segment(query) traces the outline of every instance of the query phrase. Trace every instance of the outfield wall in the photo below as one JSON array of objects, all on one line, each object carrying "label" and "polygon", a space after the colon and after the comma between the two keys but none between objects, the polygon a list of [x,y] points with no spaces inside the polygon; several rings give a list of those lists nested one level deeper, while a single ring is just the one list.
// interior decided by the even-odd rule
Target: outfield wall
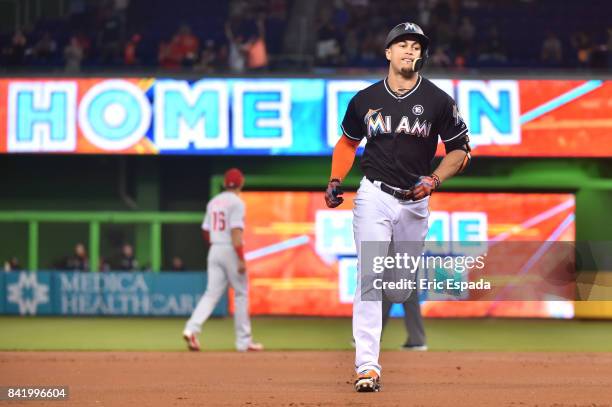
[{"label": "outfield wall", "polygon": [[[323,97],[338,83],[347,84],[346,80],[369,81],[373,78],[310,78],[316,98],[300,99],[292,87],[304,85],[305,78],[276,78],[272,82],[290,84],[291,117],[300,111],[292,125],[292,147],[243,148],[234,142],[234,106],[242,107],[242,130],[252,131],[251,136],[281,137],[283,126],[264,131],[258,127],[275,127],[273,123],[258,120],[271,113],[262,112],[261,98],[271,98],[270,93],[257,90],[249,96],[242,92],[242,104],[233,98],[237,81],[239,90],[258,82],[252,78],[221,80],[227,92],[229,150],[200,149],[186,136],[176,135],[185,148],[146,149],[159,141],[153,121],[135,146],[120,150],[105,151],[91,147],[78,119],[79,111],[92,106],[93,98],[83,101],[92,88],[114,78],[49,78],[4,78],[0,97],[0,143],[2,152],[8,150],[9,118],[14,117],[14,123],[37,124],[41,143],[33,143],[34,138],[13,134],[23,153],[0,153],[1,182],[0,211],[113,211],[148,212],[183,211],[203,213],[206,201],[219,187],[219,177],[229,166],[240,166],[247,175],[247,190],[323,190],[329,174],[331,144],[335,130],[330,101],[335,98],[339,109],[355,89],[333,89],[334,98]],[[508,81],[465,81],[458,79],[438,78],[454,96],[467,95],[468,106],[459,106],[466,119],[481,124],[474,129],[477,140],[474,158],[466,173],[445,183],[443,191],[455,192],[571,193],[575,195],[576,240],[611,240],[612,172],[608,150],[612,138],[610,122],[610,81],[585,76],[538,81],[528,78],[515,78]],[[204,269],[206,253],[201,244],[198,224],[162,226],[162,254],[154,253],[149,225],[101,225],[100,254],[112,257],[123,240],[133,242],[139,263],[146,266],[154,256],[161,256],[162,269],[169,268],[172,257],[180,254],[190,269]],[[39,269],[51,268],[58,259],[71,253],[76,242],[90,243],[88,224],[60,224],[40,223]],[[28,224],[22,222],[0,223],[0,261],[16,255],[24,266],[28,266]],[[73,116],[65,115],[68,110],[55,107],[53,115],[40,107],[51,102],[49,81],[72,82],[76,89]],[[197,79],[175,81],[171,78],[143,79],[123,78],[138,87],[154,112],[156,84],[182,83],[179,94],[198,92]],[[49,129],[68,129],[57,124],[63,116],[74,118],[75,150],[52,153],[54,139],[44,142]],[[200,102],[180,108],[188,125],[199,126],[198,103],[202,103],[201,113],[212,109],[211,100],[204,97]],[[361,175],[357,164],[346,180],[347,189],[356,188]],[[17,101],[11,107],[9,85],[24,82],[31,84],[12,93]],[[72,100],[69,92],[56,97],[55,103]],[[521,145],[499,142],[515,138],[520,135]],[[315,111],[317,121],[303,120]],[[94,128],[104,128],[104,123],[95,123]],[[302,132],[304,122],[310,130]]]}]

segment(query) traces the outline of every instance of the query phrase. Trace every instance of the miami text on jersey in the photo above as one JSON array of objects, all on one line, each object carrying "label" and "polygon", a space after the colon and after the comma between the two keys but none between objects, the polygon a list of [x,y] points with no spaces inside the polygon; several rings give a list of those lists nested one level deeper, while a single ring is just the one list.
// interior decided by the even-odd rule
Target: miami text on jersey
[{"label": "miami text on jersey", "polygon": [[369,109],[367,114],[364,117],[364,121],[367,127],[367,135],[368,139],[374,137],[378,134],[387,134],[394,133],[398,134],[403,133],[420,137],[428,137],[430,134],[432,123],[426,120],[420,120],[417,117],[411,124],[407,116],[402,116],[394,131],[392,131],[392,117],[388,115],[384,116],[380,113],[380,109]]}]

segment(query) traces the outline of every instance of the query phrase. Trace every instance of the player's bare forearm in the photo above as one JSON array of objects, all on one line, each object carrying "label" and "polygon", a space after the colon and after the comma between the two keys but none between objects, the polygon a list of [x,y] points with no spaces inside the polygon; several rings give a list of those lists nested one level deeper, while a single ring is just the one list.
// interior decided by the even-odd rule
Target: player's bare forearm
[{"label": "player's bare forearm", "polygon": [[439,178],[441,182],[448,179],[457,174],[464,165],[466,158],[468,153],[463,150],[454,150],[446,154],[446,155],[442,160],[439,165],[434,172]]}]

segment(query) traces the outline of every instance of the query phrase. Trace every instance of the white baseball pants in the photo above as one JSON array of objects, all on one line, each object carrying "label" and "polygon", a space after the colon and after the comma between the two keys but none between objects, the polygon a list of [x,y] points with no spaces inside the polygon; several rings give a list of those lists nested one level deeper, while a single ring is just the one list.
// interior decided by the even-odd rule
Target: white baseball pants
[{"label": "white baseball pants", "polygon": [[216,305],[227,289],[228,282],[234,290],[234,307],[235,345],[238,351],[245,351],[251,342],[251,325],[249,316],[248,283],[247,275],[238,272],[238,258],[234,248],[231,244],[214,244],[209,248],[208,261],[208,277],[207,288],[186,324],[186,329],[195,333],[201,332],[201,327],[211,315]]},{"label": "white baseball pants", "polygon": [[[376,185],[364,177],[361,182],[354,203],[354,212],[353,228],[358,257],[358,270],[361,270],[361,241],[396,242],[423,242],[427,234],[429,211],[428,207],[429,197],[416,201],[401,201],[384,192]],[[361,271],[359,274],[353,307],[353,335],[356,347],[356,357],[355,362],[356,372],[373,369],[380,375],[381,369],[379,362],[380,342],[382,327],[382,301],[361,301]]]}]

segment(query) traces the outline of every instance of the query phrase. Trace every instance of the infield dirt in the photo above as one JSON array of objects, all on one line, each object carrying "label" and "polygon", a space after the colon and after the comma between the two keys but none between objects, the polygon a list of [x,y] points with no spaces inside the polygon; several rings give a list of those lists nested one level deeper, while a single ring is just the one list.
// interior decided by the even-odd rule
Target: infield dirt
[{"label": "infield dirt", "polygon": [[353,391],[353,351],[289,352],[274,351],[245,354],[226,352],[0,352],[0,385],[69,385],[70,395],[69,401],[32,402],[26,405],[133,406],[337,406],[345,405],[410,406],[602,406],[612,406],[612,353],[579,353],[441,352],[412,353],[398,351],[382,353],[383,389],[381,393],[359,394]]}]

